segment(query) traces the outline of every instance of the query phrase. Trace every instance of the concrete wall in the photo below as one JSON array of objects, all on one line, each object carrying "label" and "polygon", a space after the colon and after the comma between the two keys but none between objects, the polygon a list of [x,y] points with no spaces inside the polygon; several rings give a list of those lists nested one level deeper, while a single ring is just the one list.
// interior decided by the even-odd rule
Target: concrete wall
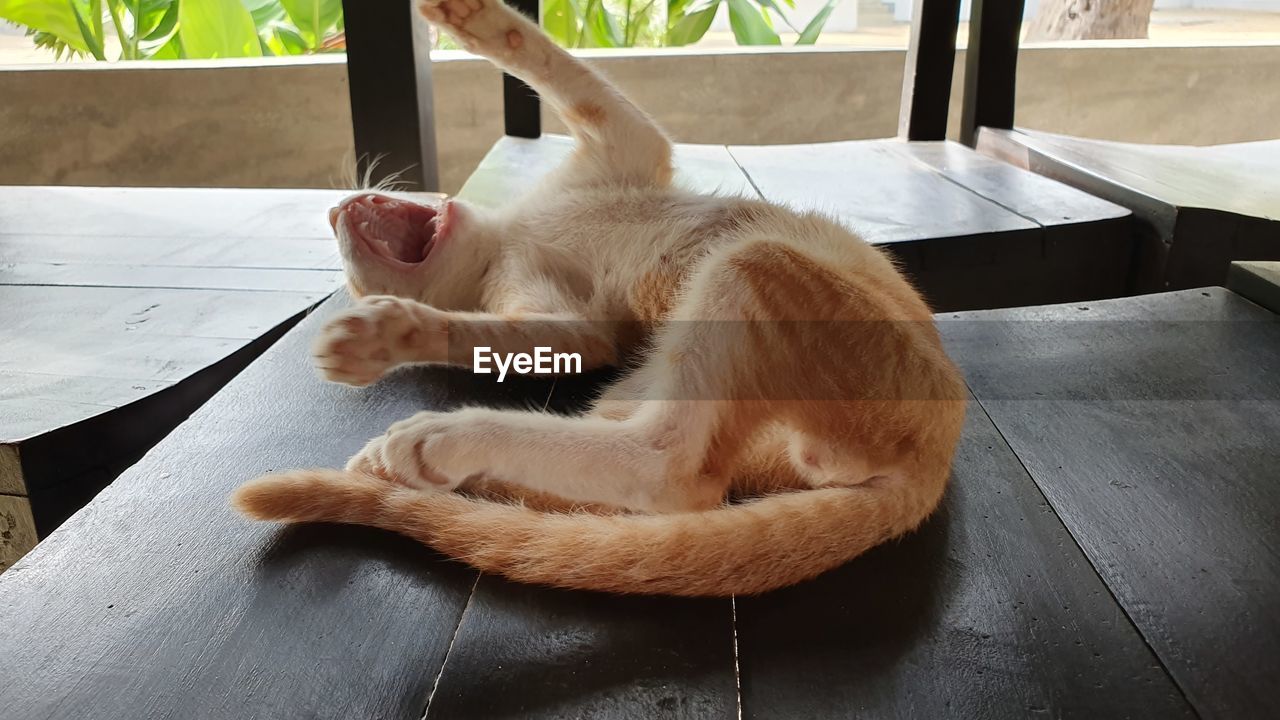
[{"label": "concrete wall", "polygon": [[[345,66],[339,57],[289,62],[150,63],[0,69],[0,184],[51,184],[340,187],[352,154]],[[895,131],[904,52],[818,49],[768,52],[744,49],[712,53],[604,51],[591,54],[593,61],[682,141],[743,144],[811,142],[891,136]],[[1025,48],[1020,59],[1018,124],[1028,127],[1107,139],[1167,143],[1208,144],[1280,137],[1280,94],[1267,92],[1280,65],[1280,46],[1184,47],[1126,47],[1109,44]],[[489,65],[459,53],[440,53],[434,66],[442,185],[455,191],[501,131],[500,75]],[[958,116],[958,95],[953,98],[953,119]]]}]

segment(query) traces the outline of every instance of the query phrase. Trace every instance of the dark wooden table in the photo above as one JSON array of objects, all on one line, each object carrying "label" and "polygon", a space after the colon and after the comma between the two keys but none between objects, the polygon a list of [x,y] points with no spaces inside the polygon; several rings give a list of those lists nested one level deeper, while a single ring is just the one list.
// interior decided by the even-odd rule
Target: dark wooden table
[{"label": "dark wooden table", "polygon": [[246,522],[230,510],[226,495],[243,480],[282,467],[338,464],[392,421],[422,408],[545,401],[563,409],[582,403],[593,379],[497,386],[464,373],[433,370],[402,371],[368,391],[323,384],[309,368],[306,347],[319,324],[348,300],[331,298],[0,580],[0,708],[12,718],[399,718],[592,717],[785,718],[912,717],[1276,717],[1280,712],[1280,483],[1280,319],[1221,288],[1138,298],[939,316],[949,347],[966,372],[972,397],[967,427],[944,508],[918,531],[812,582],[760,597],[699,601],[611,596],[522,586],[478,574],[398,536],[362,528],[324,525],[284,528]]},{"label": "dark wooden table", "polygon": [[0,572],[145,452],[259,354],[312,307],[342,285],[340,263],[324,213],[342,193],[335,191],[0,187],[0,457]]}]

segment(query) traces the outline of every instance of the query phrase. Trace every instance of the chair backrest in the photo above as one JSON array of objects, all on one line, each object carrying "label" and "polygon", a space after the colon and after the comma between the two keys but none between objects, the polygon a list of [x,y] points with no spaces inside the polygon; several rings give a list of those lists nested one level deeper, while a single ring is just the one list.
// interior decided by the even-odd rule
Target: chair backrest
[{"label": "chair backrest", "polygon": [[[398,179],[411,189],[432,190],[438,189],[428,36],[424,24],[411,13],[412,4],[404,1],[344,0],[350,93],[358,170],[376,182],[399,171]],[[1017,51],[1024,0],[970,0],[969,48],[966,57],[960,140],[972,146],[978,126],[1012,128]],[[909,140],[941,140],[945,138],[953,72],[960,0],[914,0],[912,25],[900,105],[899,136]],[[536,93],[520,80],[503,75],[504,131],[509,136],[536,138],[541,134],[540,101]],[[535,19],[539,17],[539,0],[507,0],[508,4]]]},{"label": "chair backrest", "polygon": [[[939,140],[945,137],[953,70],[960,0],[914,0],[911,34],[900,106],[899,135],[909,140]],[[540,106],[537,94],[525,84],[509,76],[504,76],[504,131],[508,136],[537,138],[541,131]],[[538,0],[507,0],[509,4],[533,19],[539,16]],[[1021,12],[1021,2],[1017,2],[1019,17]]]},{"label": "chair backrest", "polygon": [[[503,80],[504,106],[504,131],[506,135],[515,137],[536,138],[541,135],[541,123],[540,100],[535,91],[523,82],[504,73]],[[507,0],[508,5],[518,10],[540,24],[540,0]]]},{"label": "chair backrest", "polygon": [[969,36],[966,56],[961,117],[960,141],[971,147],[975,145],[977,128],[982,127],[1012,129],[1014,118],[1016,67],[1024,5],[1024,0],[970,0]]},{"label": "chair backrest", "polygon": [[349,88],[357,173],[375,183],[394,177],[407,190],[435,191],[439,188],[430,64],[430,40],[426,24],[414,17],[413,4],[407,0],[343,0]]}]

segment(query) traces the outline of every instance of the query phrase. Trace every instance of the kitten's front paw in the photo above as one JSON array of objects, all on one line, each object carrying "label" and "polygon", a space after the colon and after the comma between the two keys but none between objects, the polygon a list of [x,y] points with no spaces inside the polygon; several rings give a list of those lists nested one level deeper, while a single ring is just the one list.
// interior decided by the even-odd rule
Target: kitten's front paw
[{"label": "kitten's front paw", "polygon": [[452,491],[459,483],[449,479],[432,466],[428,459],[434,454],[441,451],[446,435],[446,421],[443,414],[424,412],[392,425],[385,435],[373,439],[358,453],[349,460],[346,468],[405,486],[438,491]]},{"label": "kitten's front paw", "polygon": [[499,0],[418,0],[418,10],[428,21],[445,29],[467,50],[481,55],[504,56],[523,47],[524,38],[519,26],[519,16]]},{"label": "kitten's front paw", "polygon": [[313,345],[313,359],[318,372],[327,380],[355,386],[368,386],[398,365],[416,360],[432,361],[447,348],[446,327],[443,320],[436,323],[415,310],[413,301],[390,296],[374,296],[365,299],[327,322]]}]

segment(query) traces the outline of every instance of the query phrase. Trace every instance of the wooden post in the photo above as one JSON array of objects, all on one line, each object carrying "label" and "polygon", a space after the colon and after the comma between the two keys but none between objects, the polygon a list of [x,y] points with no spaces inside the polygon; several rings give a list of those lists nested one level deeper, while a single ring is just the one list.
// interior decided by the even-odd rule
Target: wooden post
[{"label": "wooden post", "polygon": [[975,147],[977,128],[982,127],[1009,129],[1013,127],[1015,103],[1016,68],[1024,0],[971,0],[968,47],[966,54],[960,137],[961,142],[971,147]]},{"label": "wooden post", "polygon": [[941,140],[945,138],[955,54],[955,40],[958,26],[959,0],[914,0],[910,41],[907,55],[901,99],[898,136],[910,140]]},{"label": "wooden post", "polygon": [[394,176],[401,189],[420,191],[439,190],[431,76],[429,27],[412,10],[413,5],[407,0],[343,0],[349,86],[358,177],[376,183]]},{"label": "wooden post", "polygon": [[[504,73],[503,78],[504,120],[505,134],[512,137],[536,138],[541,135],[540,101],[536,92],[522,81]],[[507,0],[509,5],[540,24],[540,0]]]}]

